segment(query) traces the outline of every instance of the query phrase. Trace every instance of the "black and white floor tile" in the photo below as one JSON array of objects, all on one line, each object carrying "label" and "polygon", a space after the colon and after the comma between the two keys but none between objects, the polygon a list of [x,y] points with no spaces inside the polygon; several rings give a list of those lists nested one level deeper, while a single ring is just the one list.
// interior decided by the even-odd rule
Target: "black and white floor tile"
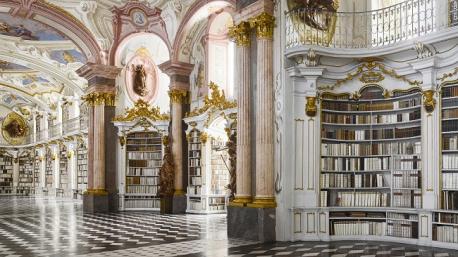
[{"label": "black and white floor tile", "polygon": [[226,219],[224,215],[164,215],[148,212],[125,212],[105,214],[82,214],[82,201],[50,198],[14,198],[0,197],[0,257],[45,256],[59,257],[72,256],[104,257],[111,256],[139,257],[148,256],[162,257],[171,256],[187,256],[191,257],[204,256],[297,256],[342,257],[427,256],[436,257],[458,256],[458,251],[430,248],[420,248],[408,245],[371,242],[335,242],[331,243],[315,242],[304,242],[265,244],[227,239],[226,231]]}]

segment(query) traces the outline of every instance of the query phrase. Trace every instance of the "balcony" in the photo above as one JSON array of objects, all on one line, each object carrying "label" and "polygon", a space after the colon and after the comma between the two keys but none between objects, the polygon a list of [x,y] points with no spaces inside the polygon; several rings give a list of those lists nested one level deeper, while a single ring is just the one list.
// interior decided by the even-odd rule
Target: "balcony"
[{"label": "balcony", "polygon": [[453,27],[458,25],[458,1],[454,0],[450,2],[443,0],[408,0],[401,3],[382,9],[364,12],[335,12],[318,9],[297,8],[290,11],[286,14],[286,48],[290,50],[303,47],[322,49],[345,49],[349,51],[365,49],[369,50],[380,49],[386,49],[392,46],[398,46],[405,42],[412,48],[412,43],[420,37],[425,38],[443,33],[451,37],[457,37],[457,33],[448,33]]}]

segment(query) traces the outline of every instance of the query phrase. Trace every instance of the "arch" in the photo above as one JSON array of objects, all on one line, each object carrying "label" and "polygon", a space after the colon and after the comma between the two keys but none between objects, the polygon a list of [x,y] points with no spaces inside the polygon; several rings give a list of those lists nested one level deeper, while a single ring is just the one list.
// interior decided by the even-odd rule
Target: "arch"
[{"label": "arch", "polygon": [[[192,26],[193,20],[196,14],[206,6],[213,5],[211,4],[216,4],[216,5],[220,4],[221,9],[228,6],[235,10],[236,4],[236,0],[209,0],[205,1],[195,1],[191,7],[189,8],[181,22],[176,34],[172,49],[172,61],[179,61],[179,52],[181,45],[181,43],[186,34],[188,27]],[[216,9],[211,12],[219,11]]]},{"label": "arch", "polygon": [[101,63],[102,61],[100,57],[101,51],[100,47],[90,31],[86,27],[85,25],[71,14],[58,6],[44,1],[45,0],[26,0],[20,1],[0,0],[0,5],[4,9],[9,9],[9,13],[14,16],[19,16],[27,19],[31,19],[54,28],[61,33],[69,38],[82,52],[85,55],[88,62],[95,63]]}]

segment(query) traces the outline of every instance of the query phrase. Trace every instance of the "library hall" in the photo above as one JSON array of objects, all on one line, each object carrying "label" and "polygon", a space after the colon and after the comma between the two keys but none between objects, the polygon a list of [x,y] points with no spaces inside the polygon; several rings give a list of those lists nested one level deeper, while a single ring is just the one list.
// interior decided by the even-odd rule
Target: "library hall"
[{"label": "library hall", "polygon": [[458,257],[458,0],[0,0],[0,257],[240,257],[263,256],[369,257]]}]

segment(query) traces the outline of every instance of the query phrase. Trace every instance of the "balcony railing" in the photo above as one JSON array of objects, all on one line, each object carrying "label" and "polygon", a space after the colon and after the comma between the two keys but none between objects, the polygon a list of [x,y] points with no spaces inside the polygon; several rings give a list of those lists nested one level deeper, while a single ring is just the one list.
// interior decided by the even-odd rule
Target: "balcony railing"
[{"label": "balcony railing", "polygon": [[[332,12],[323,10],[315,9],[300,8],[291,10],[287,13],[286,24],[287,28],[286,33],[286,47],[290,48],[302,45],[313,45],[325,47],[340,48],[370,48],[393,45],[398,42],[426,35],[432,32],[442,30],[450,26],[458,25],[458,19],[452,20],[458,16],[458,7],[454,6],[450,4],[448,12],[441,13],[442,17],[436,17],[436,6],[440,3],[442,8],[447,4],[445,0],[407,0],[407,1],[382,9],[365,12]],[[437,23],[436,18],[443,19]]]}]

